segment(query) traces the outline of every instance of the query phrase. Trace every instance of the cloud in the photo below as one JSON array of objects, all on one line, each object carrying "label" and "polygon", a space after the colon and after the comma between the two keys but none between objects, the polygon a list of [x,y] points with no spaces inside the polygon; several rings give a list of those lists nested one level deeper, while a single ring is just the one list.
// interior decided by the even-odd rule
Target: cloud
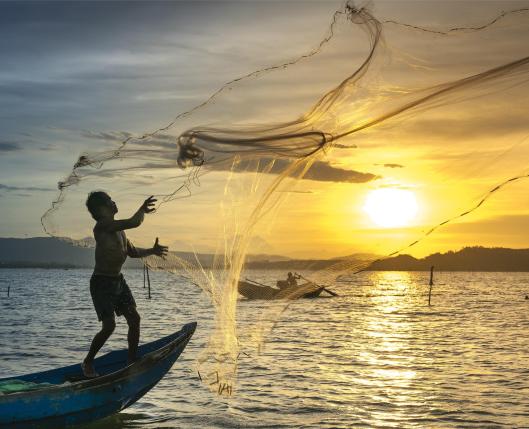
[{"label": "cloud", "polygon": [[371,173],[367,173],[335,167],[326,162],[320,161],[316,161],[311,167],[304,177],[306,179],[319,181],[334,182],[357,183],[366,183],[380,178],[381,177]]},{"label": "cloud", "polygon": [[57,145],[49,144],[48,145],[42,146],[39,147],[38,150],[43,151],[45,152],[58,150],[59,148]]},{"label": "cloud", "polygon": [[54,191],[56,190],[51,188],[31,187],[23,187],[13,186],[2,184],[0,182],[0,191],[10,191],[8,192],[15,191],[32,191],[45,192]]},{"label": "cloud", "polygon": [[56,150],[58,147],[54,144],[49,144],[38,146],[35,145],[34,142],[29,139],[24,142],[24,147],[21,146],[20,143],[8,141],[0,141],[0,153],[5,152],[15,152],[25,150],[30,150],[49,151]]},{"label": "cloud", "polygon": [[0,152],[9,152],[18,151],[22,149],[19,145],[19,144],[14,142],[0,141]]},{"label": "cloud", "polygon": [[342,149],[354,149],[358,148],[358,146],[354,144],[347,145],[338,143],[333,143],[333,148]]},{"label": "cloud", "polygon": [[[368,172],[362,172],[336,167],[327,162],[321,161],[315,161],[302,179],[323,182],[352,183],[365,183],[382,178],[382,177]],[[98,170],[95,174],[101,177],[116,177],[121,175],[127,171],[155,170],[160,169],[178,169],[181,173],[183,177],[192,171],[188,169],[184,170],[180,169],[175,161],[171,162],[172,159],[176,160],[178,154],[176,151],[173,153],[167,153],[164,160],[159,162],[153,161],[143,163],[139,165],[114,169],[102,170]],[[230,171],[233,167],[233,171],[238,173],[255,171],[255,164],[250,161],[244,161],[239,163],[234,166],[230,160],[218,163],[204,164],[203,168],[212,171]],[[289,159],[279,159],[263,158],[259,161],[261,166],[274,162],[268,174],[280,174],[284,172],[290,164]],[[295,177],[299,171],[292,173],[292,177]],[[154,177],[149,177],[149,180],[154,180]]]},{"label": "cloud", "polygon": [[[381,177],[374,174],[345,169],[333,166],[330,163],[322,161],[315,161],[302,179],[324,182],[359,183],[364,183],[379,179]],[[273,161],[274,163],[270,171],[271,174],[281,174],[289,165],[291,161],[284,159],[261,159],[261,164],[267,164]],[[217,171],[225,171],[231,169],[231,164],[223,163],[211,165],[211,168]],[[241,162],[235,167],[237,171],[251,171],[248,162]],[[295,176],[298,172],[294,172],[291,176]]]},{"label": "cloud", "polygon": [[[367,172],[363,172],[336,167],[325,161],[315,161],[302,179],[324,182],[351,183],[364,183],[379,179],[380,176]],[[129,148],[133,151],[137,149],[150,147],[159,148],[164,152],[163,158],[167,161],[178,159],[178,153],[175,135],[159,133],[151,138],[139,142],[131,140]],[[81,135],[87,138],[106,141],[121,142],[134,134],[124,131],[112,131],[106,132],[83,130]],[[290,165],[290,160],[282,159],[262,158],[260,162],[262,166],[273,161],[273,165],[269,174],[280,174]],[[148,162],[135,166],[134,169],[176,168],[176,164],[172,162]],[[205,168],[215,171],[230,171],[233,167],[231,161],[208,164],[206,161]],[[248,161],[242,161],[235,166],[236,172],[253,171],[253,165]],[[102,176],[111,177],[121,174],[123,169],[105,171],[97,174]],[[404,166],[398,164],[383,164],[389,168],[399,168]],[[295,176],[298,172],[294,172],[291,176]]]},{"label": "cloud", "polygon": [[124,131],[99,132],[97,132],[88,130],[84,130],[81,132],[81,136],[92,139],[106,141],[121,142],[132,135],[131,133]]}]

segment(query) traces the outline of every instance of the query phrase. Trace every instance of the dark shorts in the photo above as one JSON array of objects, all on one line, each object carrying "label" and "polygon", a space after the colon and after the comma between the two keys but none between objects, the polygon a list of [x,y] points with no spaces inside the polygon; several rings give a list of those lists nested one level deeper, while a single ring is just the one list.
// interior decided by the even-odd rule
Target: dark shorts
[{"label": "dark shorts", "polygon": [[100,321],[106,318],[114,318],[114,312],[117,316],[121,316],[129,307],[137,307],[131,292],[122,274],[116,277],[93,274],[90,280],[90,291],[97,316]]}]

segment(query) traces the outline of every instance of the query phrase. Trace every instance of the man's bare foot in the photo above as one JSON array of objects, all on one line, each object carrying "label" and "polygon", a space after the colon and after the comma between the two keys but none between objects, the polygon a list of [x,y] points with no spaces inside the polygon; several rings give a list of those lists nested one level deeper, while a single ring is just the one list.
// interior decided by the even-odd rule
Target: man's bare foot
[{"label": "man's bare foot", "polygon": [[100,375],[96,372],[92,362],[83,361],[81,364],[82,371],[84,376],[87,378],[95,378],[99,376]]}]

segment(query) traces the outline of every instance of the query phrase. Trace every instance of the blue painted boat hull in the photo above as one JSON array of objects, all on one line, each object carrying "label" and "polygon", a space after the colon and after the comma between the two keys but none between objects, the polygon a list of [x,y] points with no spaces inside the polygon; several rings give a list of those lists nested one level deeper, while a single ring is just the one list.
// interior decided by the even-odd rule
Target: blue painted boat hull
[{"label": "blue painted boat hull", "polygon": [[102,375],[94,379],[83,379],[79,364],[33,374],[2,379],[0,381],[19,380],[37,383],[49,383],[53,385],[41,389],[10,394],[0,395],[0,429],[43,428],[60,428],[94,421],[109,416],[126,408],[135,402],[156,385],[169,370],[182,352],[196,329],[196,323],[191,323],[184,326],[180,331],[158,340],[141,346],[138,351],[139,360],[126,367],[127,351],[123,350],[112,352],[98,358],[94,362],[97,372]]}]

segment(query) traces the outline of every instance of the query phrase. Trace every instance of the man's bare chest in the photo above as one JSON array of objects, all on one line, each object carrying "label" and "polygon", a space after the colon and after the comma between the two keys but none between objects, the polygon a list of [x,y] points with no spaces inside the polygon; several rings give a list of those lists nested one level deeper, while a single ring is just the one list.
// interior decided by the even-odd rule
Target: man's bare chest
[{"label": "man's bare chest", "polygon": [[115,251],[126,252],[127,246],[127,239],[123,231],[118,231],[116,232],[106,232],[100,233],[96,239],[97,245],[102,248]]}]

